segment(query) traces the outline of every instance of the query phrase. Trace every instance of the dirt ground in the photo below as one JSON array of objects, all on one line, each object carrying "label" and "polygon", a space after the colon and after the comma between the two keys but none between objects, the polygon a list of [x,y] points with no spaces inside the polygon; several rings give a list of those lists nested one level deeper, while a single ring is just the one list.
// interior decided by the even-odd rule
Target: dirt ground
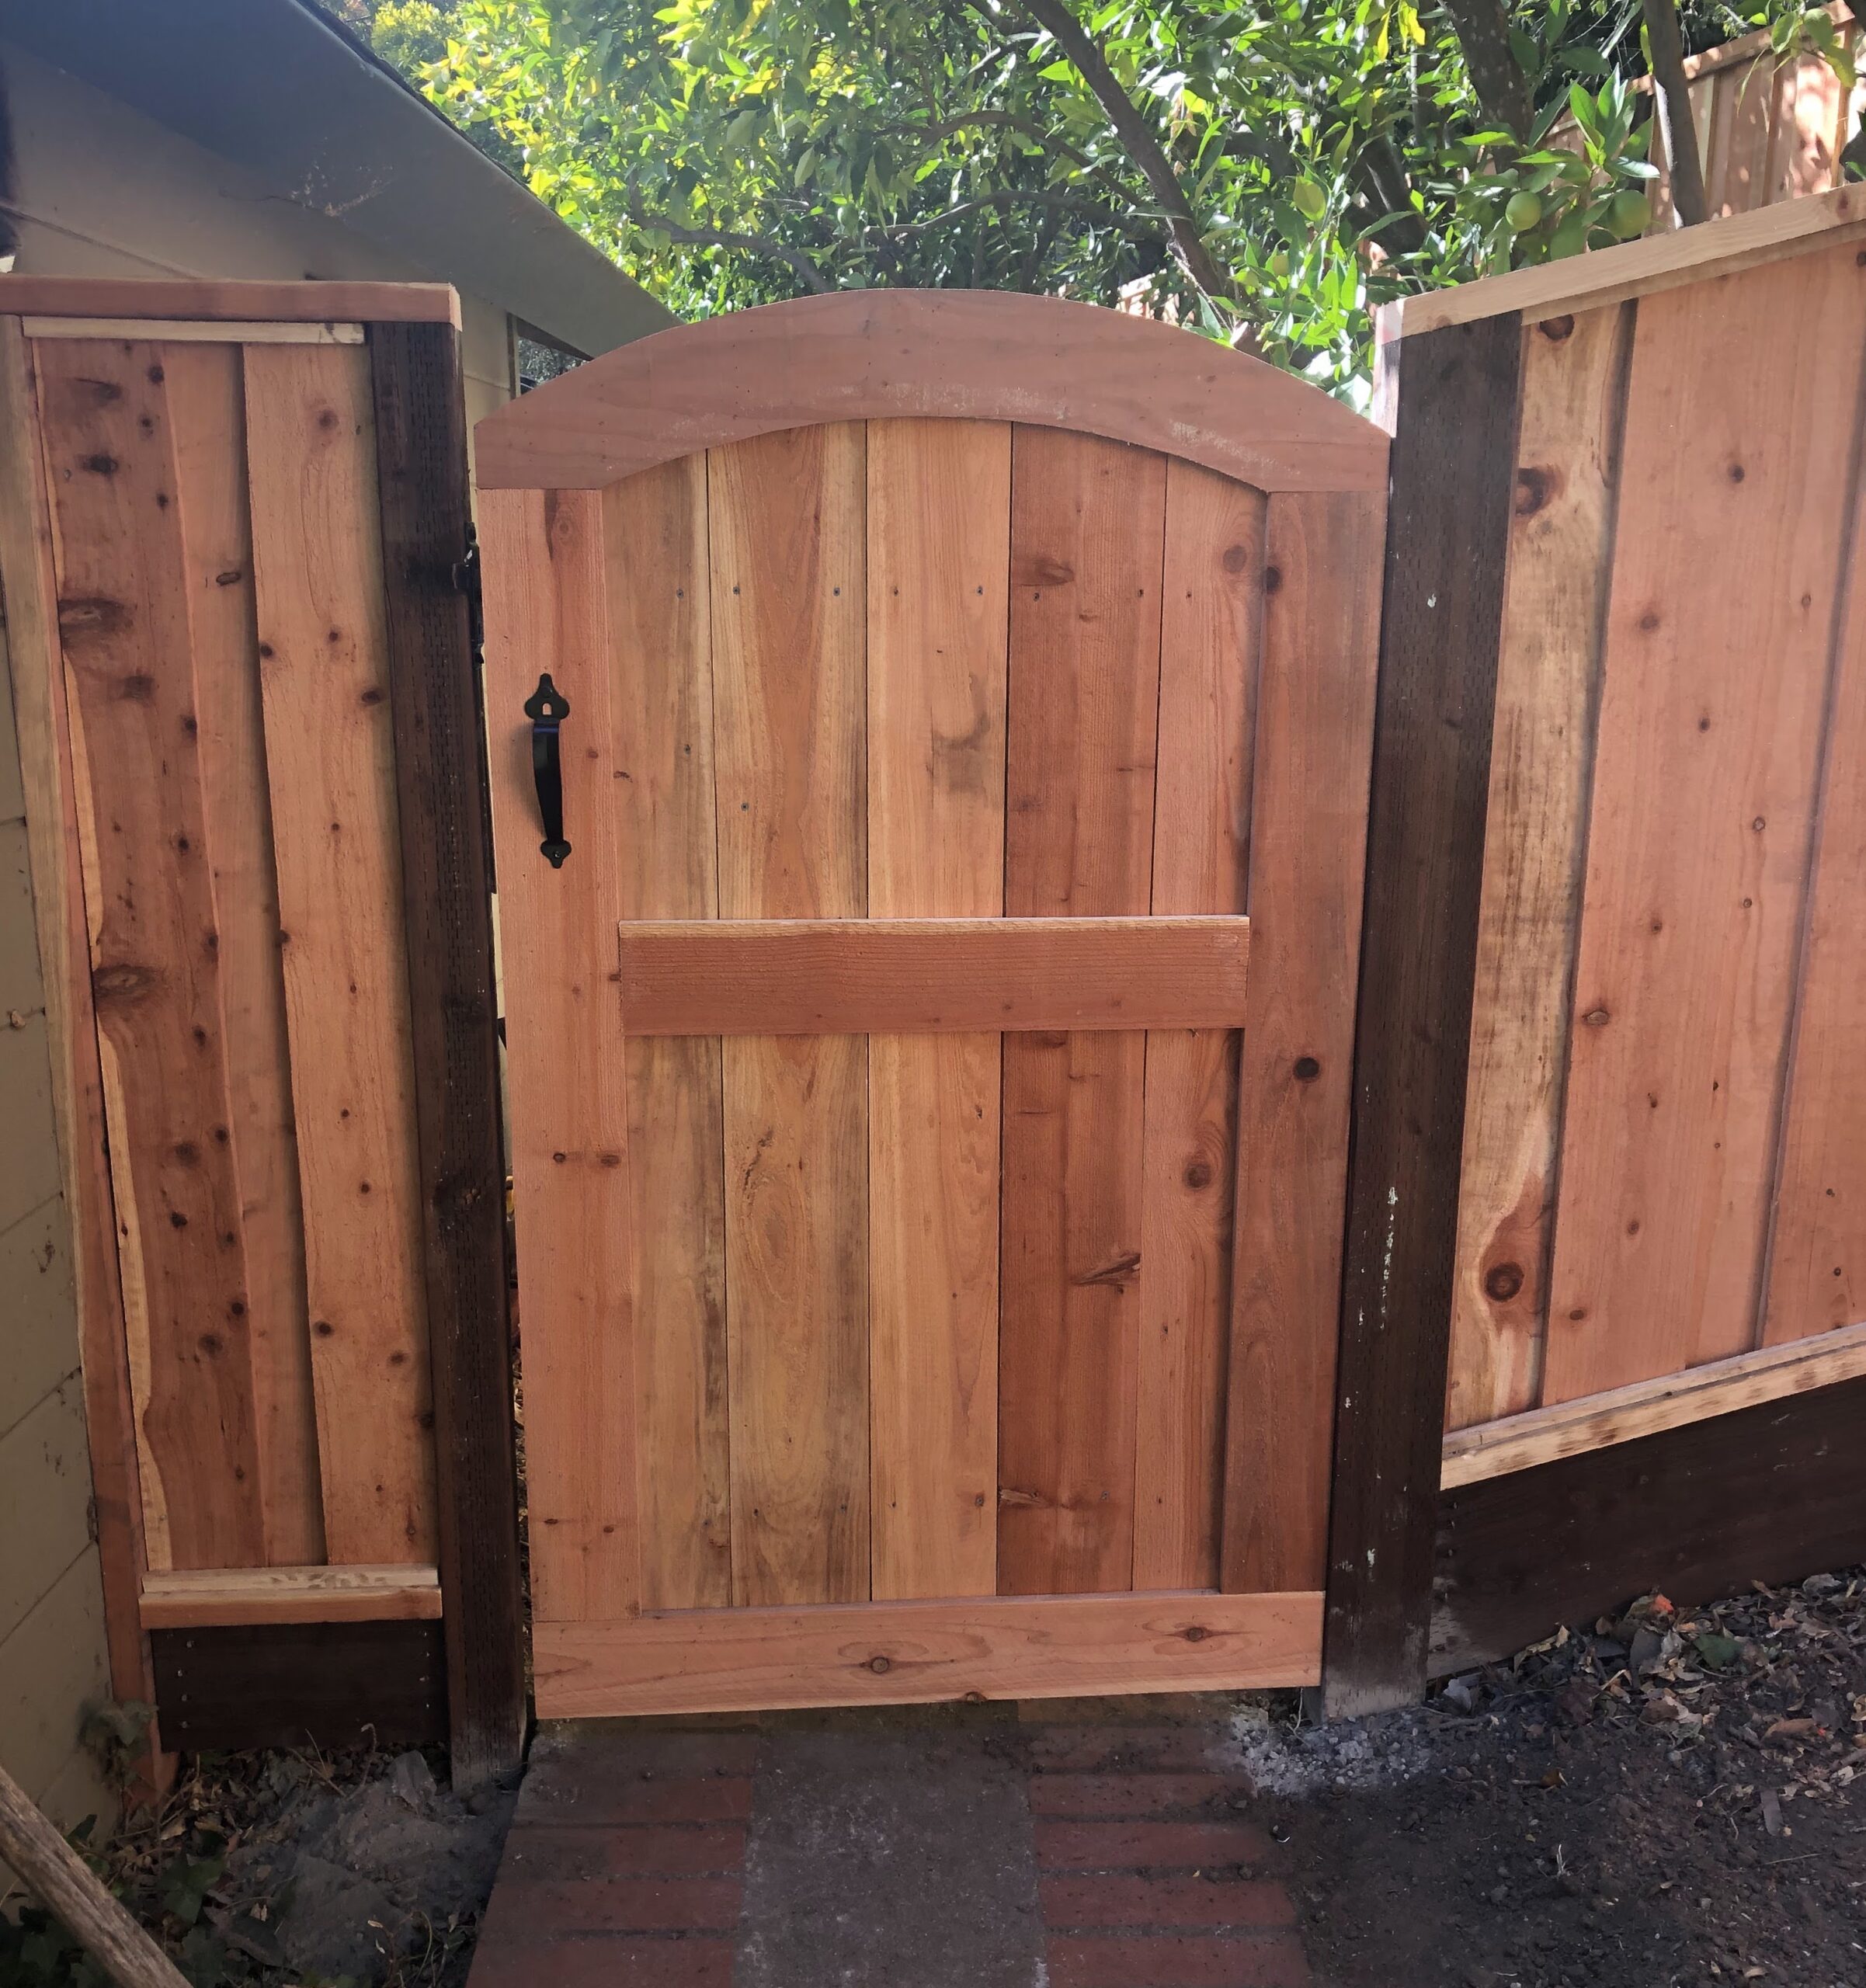
[{"label": "dirt ground", "polygon": [[[1070,1715],[1154,1727],[1162,1717],[1206,1730],[1212,1765],[1249,1783],[1252,1814],[1268,1828],[1319,1988],[1651,1988],[1750,1981],[1826,1988],[1866,1982],[1866,1570],[1678,1614],[1659,1596],[1439,1689],[1424,1708],[1353,1725],[1306,1726],[1293,1695],[1075,1707]],[[509,1792],[462,1804],[447,1792],[440,1757],[299,1753],[210,1757],[196,1762],[160,1813],[141,1816],[99,1856],[102,1868],[202,1988],[327,1988],[335,1983],[454,1988],[464,1980],[512,1810]],[[71,1988],[89,1979],[57,1938],[0,1933],[0,1988]],[[968,1724],[1002,1722],[989,1757],[1028,1766],[1048,1709],[955,1707]]]}]

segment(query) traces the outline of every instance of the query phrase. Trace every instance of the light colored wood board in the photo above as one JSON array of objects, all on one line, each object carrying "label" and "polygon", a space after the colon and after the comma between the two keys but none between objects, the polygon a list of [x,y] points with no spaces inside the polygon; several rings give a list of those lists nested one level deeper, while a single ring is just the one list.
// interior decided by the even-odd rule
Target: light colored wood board
[{"label": "light colored wood board", "polygon": [[[1866,321],[1866,275],[1849,248],[1832,248],[1781,269],[1729,280],[1714,301],[1667,297],[1640,309],[1631,369],[1572,1021],[1542,1405],[1555,1404],[1752,1349],[1755,1340],[1793,977],[1802,916],[1854,423],[1834,419],[1830,382],[1802,362],[1812,349],[1855,349]],[[1750,384],[1736,397],[1715,385],[1736,363]]]},{"label": "light colored wood board", "polygon": [[1378,429],[1305,382],[1239,351],[1190,341],[1174,326],[1067,300],[1002,292],[877,288],[803,298],[672,327],[605,354],[481,421],[474,432],[479,488],[598,488],[673,457],[828,423],[923,417],[1020,422],[1166,451],[1263,488],[1383,488],[1387,442]]},{"label": "light colored wood board", "polygon": [[26,335],[33,339],[116,338],[130,340],[226,344],[262,343],[362,345],[365,337],[363,325],[354,323],[294,323],[212,321],[192,322],[161,318],[120,319],[103,317],[28,317],[23,321]]},{"label": "light colored wood board", "polygon": [[[654,1155],[653,1165],[631,1169],[642,1605],[650,1607],[725,1606],[730,1600],[730,1496],[725,1277],[725,1174],[720,1050],[716,1040],[627,1041],[626,1048],[629,1150]],[[608,602],[617,840],[589,853],[613,871],[623,918],[711,918],[718,907],[706,461],[693,456],[645,473],[605,492],[602,500]]]},{"label": "light colored wood board", "polygon": [[308,1309],[327,1555],[336,1562],[426,1562],[436,1555],[436,1513],[411,1040],[368,354],[360,349],[280,346],[245,348],[248,457],[262,694],[304,1230]]},{"label": "light colored wood board", "polygon": [[1613,546],[1614,494],[1633,307],[1617,306],[1526,328],[1516,488],[1501,628],[1464,1136],[1447,1399],[1447,1427],[1454,1430],[1527,1409],[1538,1402],[1547,1322],[1547,1280],[1569,1032],[1568,1006],[1580,910],[1595,710]]},{"label": "light colored wood board", "polygon": [[1866,889],[1866,511],[1855,496],[1843,616],[1840,623],[1798,979],[1763,1301],[1761,1344],[1774,1348],[1866,1318],[1866,921],[1861,918],[1862,889]]},{"label": "light colored wood board", "polygon": [[328,1566],[319,1564],[193,1573],[158,1573],[144,1577],[141,1614],[145,1629],[346,1621],[440,1619],[443,1599],[436,1567],[410,1565]]},{"label": "light colored wood board", "polygon": [[[1135,1504],[1135,1587],[1155,1589],[1216,1585],[1233,1207],[1238,1044],[1235,1034],[1158,1032],[1148,1041]],[[1262,623],[1265,496],[1180,460],[1168,462],[1159,741],[1151,898],[1155,914],[1241,914],[1247,901],[1256,704]]]},{"label": "light colored wood board", "polygon": [[147,1565],[137,1473],[137,1448],[110,1186],[65,702],[66,679],[56,631],[57,586],[31,353],[16,318],[0,316],[0,430],[25,443],[0,450],[0,597],[25,808],[64,1204],[72,1230],[72,1266],[111,1692],[120,1699],[154,1703],[153,1675],[137,1611],[137,1590]]},{"label": "light colored wood board", "polygon": [[1145,1165],[1137,1423],[1134,1586],[1144,1590],[1217,1584],[1234,1198],[1239,1037],[1233,1030],[1154,1031],[1145,1051]]},{"label": "light colored wood board", "polygon": [[1291,1687],[1315,1682],[1319,1675],[1322,1597],[1318,1593],[1242,1596],[1198,1593],[905,1601],[825,1608],[743,1610],[705,1616],[665,1614],[580,1625],[540,1624],[537,1632],[537,1700],[541,1718],[813,1706]]},{"label": "light colored wood board", "polygon": [[741,1606],[864,1599],[871,1583],[868,1423],[868,1045],[864,1037],[842,1035],[808,1038],[731,1037],[722,1044],[727,1181],[726,1224],[734,1602]]},{"label": "light colored wood board", "polygon": [[1387,304],[1378,312],[1376,336],[1381,345],[1424,332],[1517,311],[1528,322],[1609,305],[1736,274],[1819,248],[1836,248],[1866,232],[1866,190],[1846,185],[1825,193],[1777,203],[1694,228],[1682,229]]},{"label": "light colored wood board", "polygon": [[1866,1324],[1857,1323],[1817,1336],[1712,1362],[1677,1375],[1638,1383],[1550,1408],[1538,1409],[1447,1437],[1440,1487],[1447,1489],[1749,1408],[1866,1375]]},{"label": "light colored wood board", "polygon": [[[533,1608],[537,1620],[575,1621],[627,1614],[639,1607],[641,1586],[631,1190],[625,1045],[613,1018],[614,871],[599,857],[620,842],[603,527],[599,497],[586,494],[481,493],[477,519],[485,573],[485,675],[506,1040],[506,1079],[519,1288]],[[572,707],[562,735],[565,818],[572,841],[587,844],[553,871],[542,857],[524,704],[546,663]]]},{"label": "light colored wood board", "polygon": [[[867,1055],[860,1037],[729,1039],[722,1045],[734,1600],[740,1605],[858,1600],[869,1593]],[[866,909],[866,724],[865,434],[846,424],[782,433],[711,450],[708,460],[720,913],[731,918],[860,917]]]},{"label": "light colored wood board", "polygon": [[457,295],[443,284],[199,279],[96,278],[9,274],[0,277],[0,312],[23,315],[261,322],[423,321],[460,323]]},{"label": "light colored wood board", "polygon": [[1258,954],[1239,1064],[1237,1176],[1220,1585],[1233,1592],[1308,1589],[1321,1583],[1325,1567],[1353,1038],[1385,534],[1382,499],[1273,496],[1267,515],[1265,623],[1256,725],[1250,909]]},{"label": "light colored wood board", "polygon": [[[999,1170],[1001,1058],[997,1035],[871,1035],[870,1044],[870,1322],[872,1593],[881,1600],[992,1594],[996,1590]],[[868,909],[879,918],[991,918],[1003,910],[1004,768],[1011,437],[1007,425],[930,420],[870,422],[868,436]]]},{"label": "light colored wood board", "polygon": [[622,923],[619,933],[623,1020],[631,1036],[1016,1032],[1084,1028],[1117,1030],[1236,1025],[1246,1002],[1249,923],[1241,916],[1211,918],[776,919]]},{"label": "light colored wood board", "polygon": [[1717,79],[1718,129],[1718,167],[1715,185],[1706,190],[1715,211],[1729,214],[1750,211],[1767,201],[1766,177],[1771,94],[1767,64],[1753,64],[1722,73]]},{"label": "light colored wood board", "polygon": [[189,596],[200,767],[213,900],[229,1107],[228,1132],[246,1265],[246,1312],[254,1388],[265,1555],[269,1564],[311,1564],[325,1557],[307,1303],[304,1253],[260,689],[245,442],[244,393],[240,354],[230,346],[165,346],[161,349],[179,482],[184,583]]},{"label": "light colored wood board", "polygon": [[125,1282],[126,1320],[136,1402],[144,1526],[153,1563],[182,1566],[255,1565],[265,1559],[259,1460],[243,1232],[231,1152],[221,967],[210,939],[217,924],[197,746],[194,608],[186,584],[175,431],[158,346],[71,342],[36,349],[52,502],[63,649],[113,1190],[122,1253],[137,1269]]},{"label": "light colored wood board", "polygon": [[[1131,1034],[1079,1032],[1008,1037],[1004,1040],[998,1572],[1001,1594],[1053,1594],[1131,1588],[1143,1214],[1145,1040]],[[1086,435],[1020,426],[1013,431],[1005,909],[1013,916],[1068,918],[1141,915],[1150,909],[1166,504],[1166,459]]]}]

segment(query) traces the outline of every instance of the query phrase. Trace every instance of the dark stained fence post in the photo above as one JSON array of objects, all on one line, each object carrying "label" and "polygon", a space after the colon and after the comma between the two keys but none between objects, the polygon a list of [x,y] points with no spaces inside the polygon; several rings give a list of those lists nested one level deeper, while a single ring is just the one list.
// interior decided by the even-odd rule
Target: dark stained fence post
[{"label": "dark stained fence post", "polygon": [[1521,324],[1513,315],[1420,334],[1400,343],[1371,803],[1324,1649],[1324,1702],[1329,1715],[1354,1715],[1413,1701],[1425,1685],[1465,1102],[1506,554],[1514,478]]},{"label": "dark stained fence post", "polygon": [[408,951],[436,1435],[449,1722],[454,1786],[465,1791],[518,1764],[525,1721],[506,1252],[483,753],[467,600],[455,580],[469,540],[467,462],[457,331],[445,324],[370,325],[391,684]]}]

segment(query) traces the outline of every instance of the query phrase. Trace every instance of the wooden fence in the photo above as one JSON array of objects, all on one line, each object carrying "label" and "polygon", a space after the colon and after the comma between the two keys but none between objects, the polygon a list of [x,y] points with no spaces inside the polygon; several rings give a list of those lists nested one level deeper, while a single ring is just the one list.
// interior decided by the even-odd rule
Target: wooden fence
[{"label": "wooden fence", "polygon": [[[445,1701],[436,1620],[474,1594],[476,1567],[509,1587],[514,1558],[498,1229],[454,1218],[460,1198],[499,1206],[488,933],[465,603],[450,581],[466,549],[465,461],[452,293],[384,286],[93,283],[0,278],[7,473],[0,569],[20,713],[40,933],[52,1010],[68,1201],[78,1229],[85,1369],[116,1691],[164,1702],[172,1740],[224,1743],[187,1672],[213,1656],[214,1631],[252,1631],[328,1677],[360,1662],[426,1677],[410,1716],[432,1732]],[[516,1746],[516,1608],[506,1600],[504,1712],[488,1717],[475,1681],[454,1665],[463,1767]],[[486,1441],[501,1478],[464,1535],[457,1477]],[[401,1624],[349,1649],[335,1624]],[[461,1320],[494,1364],[472,1375]],[[436,783],[436,754],[462,770]]]}]

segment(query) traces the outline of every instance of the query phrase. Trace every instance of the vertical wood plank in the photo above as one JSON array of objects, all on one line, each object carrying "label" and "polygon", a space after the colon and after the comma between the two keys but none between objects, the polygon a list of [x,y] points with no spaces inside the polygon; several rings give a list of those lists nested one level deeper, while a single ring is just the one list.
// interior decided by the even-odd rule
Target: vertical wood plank
[{"label": "vertical wood plank", "polygon": [[439,1565],[445,1607],[450,1773],[462,1794],[519,1764],[526,1723],[502,1138],[486,829],[484,739],[467,600],[453,577],[469,543],[468,482],[458,335],[450,325],[374,325],[369,339],[413,1056],[426,1305],[435,1409]]},{"label": "vertical wood plank", "polygon": [[1461,1145],[1506,538],[1514,467],[1522,327],[1511,314],[1405,339],[1388,356],[1398,371],[1383,611],[1367,826],[1367,884],[1357,1010],[1325,1620],[1324,1692],[1330,1713],[1346,1715],[1412,1701],[1423,1691],[1426,1656]]},{"label": "vertical wood plank", "polygon": [[[0,316],[0,429],[14,443],[0,450],[0,605],[25,799],[35,923],[43,975],[64,1204],[72,1229],[73,1270],[111,1693],[119,1700],[154,1703],[154,1674],[138,1606],[146,1561],[137,1471],[137,1436],[118,1267],[76,814],[68,742],[65,676],[56,629],[57,591],[41,430],[31,353],[17,318]],[[152,1754],[161,1743],[153,1730],[148,1740]]]},{"label": "vertical wood plank", "polygon": [[266,1556],[273,1565],[320,1563],[325,1555],[305,1287],[304,1232],[290,1096],[290,1062],[260,693],[245,464],[243,379],[238,346],[174,344],[162,349],[165,391],[173,426],[186,586],[190,597],[200,768],[214,897],[230,1110],[228,1125],[247,1267],[247,1313],[253,1374]]},{"label": "vertical wood plank", "polygon": [[[720,1045],[716,1037],[631,1040],[626,1045],[630,1150],[653,1155],[653,1165],[633,1168],[637,1387],[639,1406],[642,1605],[649,1607],[726,1606],[731,1600],[731,1526],[725,1263],[725,1170]],[[718,912],[706,461],[695,455],[625,480],[603,496],[618,839],[599,860],[616,865],[623,918],[707,918]]]},{"label": "vertical wood plank", "polygon": [[[1142,1213],[1145,1037],[1132,1033],[1008,1036],[1004,1042],[998,1590],[1005,1594],[1094,1592],[1131,1588]],[[1013,430],[1006,907],[1009,916],[1141,914],[1150,902],[1166,495],[1164,458],[1075,433],[1020,426]]]},{"label": "vertical wood plank", "polygon": [[[1234,1208],[1238,1038],[1232,1030],[1155,1032],[1147,1041],[1134,1583],[1138,1590],[1216,1587]],[[1253,767],[1261,631],[1265,504],[1262,494],[1180,460],[1168,464],[1158,762],[1151,905],[1156,915],[1235,913],[1247,909]]]},{"label": "vertical wood plank", "polygon": [[[620,844],[603,524],[600,492],[481,492],[477,512],[485,572],[486,703],[490,742],[520,1322],[533,1614],[537,1622],[610,1619],[636,1612],[641,1594],[631,1224],[633,1218],[624,1056],[617,998],[613,853]],[[524,704],[546,668],[572,705],[561,735],[565,829],[573,849],[561,869],[551,871],[542,855]]]},{"label": "vertical wood plank", "polygon": [[273,346],[245,349],[248,468],[264,718],[282,925],[326,1541],[333,1563],[433,1561],[436,1552],[432,1406],[406,956],[401,885],[371,387],[365,348]]},{"label": "vertical wood plank", "polygon": [[1557,1156],[1567,1063],[1568,1006],[1579,917],[1596,702],[1611,570],[1618,450],[1633,307],[1628,304],[1536,324],[1526,332],[1520,421],[1499,656],[1467,1102],[1446,1425],[1458,1429],[1535,1406],[1540,1395]]},{"label": "vertical wood plank", "polygon": [[[1633,348],[1621,471],[1621,516],[1641,526],[1618,532],[1607,631],[1542,1399],[1552,1404],[1749,1350],[1755,1343],[1795,955],[1804,911],[1811,822],[1857,417],[1857,377],[1848,372],[1845,417],[1836,419],[1830,377],[1805,363],[1809,350],[1857,351],[1866,320],[1866,273],[1848,246],[1712,285],[1641,301]],[[1738,396],[1716,386],[1735,363],[1749,383]]]},{"label": "vertical wood plank", "polygon": [[[729,1038],[723,1046],[734,1600],[741,1605],[866,1599],[870,1583],[868,1398],[867,1045],[865,1037]],[[861,916],[866,909],[864,433],[859,423],[782,432],[708,454],[721,916],[739,917]]]},{"label": "vertical wood plank", "polygon": [[198,745],[193,600],[186,584],[175,439],[161,347],[125,341],[50,341],[38,352],[41,411],[51,486],[59,606],[102,1065],[120,1239],[135,1270],[124,1288],[148,1552],[156,1566],[259,1566],[266,1552],[259,1483],[259,1451],[240,1197],[232,1159],[217,924]]},{"label": "vertical wood plank", "polygon": [[1250,885],[1253,958],[1239,1081],[1236,1237],[1228,1380],[1221,1585],[1232,1592],[1298,1590],[1322,1586],[1327,1556],[1329,1460],[1341,1304],[1343,1225],[1362,912],[1367,858],[1369,787],[1378,659],[1384,505],[1376,496],[1275,494],[1268,502]]},{"label": "vertical wood plank", "polygon": [[[986,1594],[996,1592],[999,1177],[1001,1055],[998,1036],[876,1036],[870,1039],[870,1363],[874,1594],[877,1600]],[[868,766],[869,912],[876,918],[990,916],[1003,911],[1004,771],[1011,438],[1008,426],[941,420],[877,421],[868,424]]]},{"label": "vertical wood plank", "polygon": [[1776,1346],[1866,1319],[1866,921],[1860,916],[1866,888],[1866,509],[1860,502],[1856,457],[1844,614],[1841,622],[1800,973],[1764,1299],[1762,1344]]}]

